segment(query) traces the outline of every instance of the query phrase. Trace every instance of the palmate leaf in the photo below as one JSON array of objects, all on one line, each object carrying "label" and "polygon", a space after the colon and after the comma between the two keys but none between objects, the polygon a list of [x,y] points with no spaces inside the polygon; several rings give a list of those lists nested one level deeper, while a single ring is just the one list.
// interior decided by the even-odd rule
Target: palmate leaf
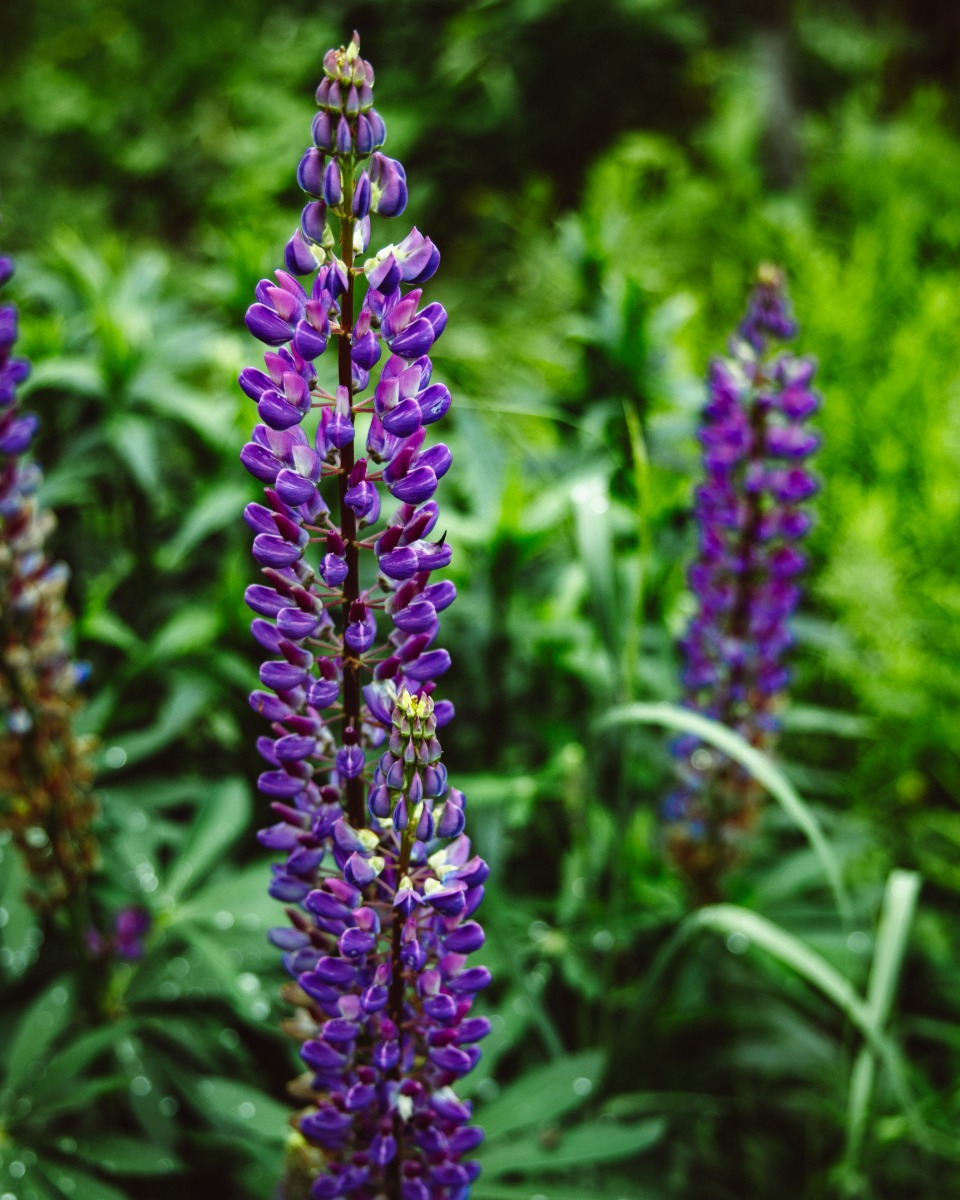
[{"label": "palmate leaf", "polygon": [[[281,903],[269,895],[266,885],[269,878],[269,870],[264,860],[236,871],[216,877],[178,906],[173,921],[190,921],[219,934],[241,930],[254,934],[265,940],[266,930],[274,924],[284,924],[286,920]],[[275,949],[272,956],[279,958]]]},{"label": "palmate leaf", "polygon": [[164,460],[159,450],[158,434],[155,424],[144,417],[128,413],[114,415],[107,426],[107,438],[119,462],[125,465],[146,496],[155,502],[160,496],[160,479],[158,464]]},{"label": "palmate leaf", "polygon": [[145,662],[165,662],[175,660],[198,650],[205,650],[215,643],[221,626],[220,613],[193,605],[187,605],[172,616],[152,637],[148,648]]},{"label": "palmate leaf", "polygon": [[586,1122],[554,1135],[550,1139],[531,1137],[503,1142],[488,1149],[481,1148],[478,1154],[484,1173],[492,1178],[514,1173],[534,1175],[538,1182],[545,1174],[563,1172],[635,1156],[647,1151],[661,1139],[667,1129],[667,1122],[660,1117],[627,1124],[619,1124],[611,1120]]},{"label": "palmate leaf", "polygon": [[137,1025],[143,1041],[156,1046],[156,1056],[161,1060],[168,1059],[172,1051],[176,1051],[178,1061],[216,1074],[218,1057],[217,1031],[223,1031],[220,1021],[214,1017],[190,1010],[184,1014],[179,1014],[172,1007],[160,1016],[142,1018]]},{"label": "palmate leaf", "polygon": [[135,786],[97,786],[97,792],[105,812],[113,813],[120,808],[128,808],[135,811],[170,808],[189,802],[196,802],[208,789],[209,781],[197,776],[179,776],[172,779],[150,779],[138,780]]},{"label": "palmate leaf", "polygon": [[64,355],[46,357],[33,364],[30,374],[18,390],[23,399],[39,389],[50,389],[60,393],[78,393],[99,396],[105,389],[105,381],[96,363],[85,357]]},{"label": "palmate leaf", "polygon": [[[521,995],[522,1005],[529,1010],[531,1022],[548,1053],[555,1059],[560,1058],[564,1052],[563,1041],[543,1000],[540,982],[527,970],[516,949],[515,939],[511,936],[508,908],[491,895],[487,899],[484,921],[488,934],[485,950],[480,960],[494,967],[494,973],[502,977],[510,976]],[[491,962],[492,956],[498,953],[501,959],[499,965]]]},{"label": "palmate leaf", "polygon": [[124,1073],[122,1077],[127,1094],[127,1102],[153,1147],[170,1157],[180,1136],[174,1117],[179,1107],[175,1094],[176,1088],[166,1068],[170,1055],[169,1047],[164,1054],[156,1053],[143,1037],[132,1035],[116,1043],[117,1059]]}]

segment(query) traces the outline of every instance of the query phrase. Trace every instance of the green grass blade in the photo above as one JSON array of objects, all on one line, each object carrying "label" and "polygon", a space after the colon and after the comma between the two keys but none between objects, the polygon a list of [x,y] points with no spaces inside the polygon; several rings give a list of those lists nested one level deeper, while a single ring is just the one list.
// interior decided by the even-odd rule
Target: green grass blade
[{"label": "green grass blade", "polygon": [[739,933],[788,967],[833,1002],[865,1038],[870,1049],[888,1072],[892,1088],[919,1144],[952,1159],[960,1155],[960,1146],[955,1139],[942,1139],[929,1130],[912,1098],[897,1048],[876,1020],[874,1010],[857,992],[850,981],[818,954],[790,933],[756,913],[735,905],[721,904],[702,908],[688,918],[685,924],[688,929],[708,929],[724,935]]},{"label": "green grass blade", "polygon": [[600,729],[637,722],[662,725],[699,736],[738,763],[763,785],[806,836],[823,867],[823,871],[834,894],[838,910],[845,925],[851,924],[852,910],[843,882],[839,863],[810,807],[805,803],[792,785],[770,759],[750,745],[746,740],[723,725],[675,705],[663,703],[635,703],[610,710],[597,724]]},{"label": "green grass blade", "polygon": [[[896,870],[891,873],[885,890],[881,918],[867,990],[867,1008],[877,1031],[882,1031],[888,1020],[901,971],[909,932],[914,920],[921,880],[915,872]],[[865,1135],[876,1072],[876,1055],[868,1044],[859,1051],[852,1073],[848,1102],[844,1172],[846,1180],[851,1183],[856,1178],[857,1166]]]}]

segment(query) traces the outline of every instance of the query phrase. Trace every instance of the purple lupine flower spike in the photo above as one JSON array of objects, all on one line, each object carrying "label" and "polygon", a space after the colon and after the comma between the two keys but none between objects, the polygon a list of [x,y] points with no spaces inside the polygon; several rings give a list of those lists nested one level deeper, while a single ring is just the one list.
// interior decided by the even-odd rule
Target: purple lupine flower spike
[{"label": "purple lupine flower spike", "polygon": [[[270,934],[295,982],[287,991],[300,1013],[288,1028],[301,1039],[308,1073],[294,1088],[308,1105],[296,1119],[283,1188],[284,1200],[347,1196],[360,1200],[462,1200],[478,1169],[463,1158],[481,1139],[453,1088],[476,1061],[488,1023],[468,1016],[473,997],[488,981],[487,969],[466,964],[484,936],[474,919],[487,871],[464,835],[464,796],[448,784],[436,730],[454,716],[450,702],[432,699],[437,677],[451,665],[448,652],[437,645],[439,614],[455,599],[454,585],[430,577],[450,563],[450,546],[434,533],[440,514],[434,496],[452,461],[446,445],[428,442],[427,430],[450,409],[450,391],[433,380],[429,353],[447,320],[441,304],[421,304],[420,286],[436,272],[440,254],[417,229],[366,258],[372,218],[400,214],[408,199],[402,165],[380,153],[386,128],[373,106],[373,71],[352,44],[326,54],[311,147],[301,159],[297,177],[310,200],[286,249],[286,269],[259,284],[246,321],[251,332],[269,346],[263,371],[247,367],[239,381],[262,417],[240,459],[264,486],[264,503],[248,505],[245,515],[265,581],[246,590],[254,637],[268,654],[250,703],[271,725],[257,745],[266,765],[258,784],[278,820],[260,832],[260,841],[285,855],[275,867],[270,892],[286,903],[291,924]],[[325,352],[336,358],[336,386],[321,387],[315,363]]]},{"label": "purple lupine flower spike", "polygon": [[[800,599],[806,559],[799,547],[813,520],[802,504],[816,492],[819,483],[805,465],[820,440],[805,424],[821,402],[811,387],[815,361],[784,351],[766,355],[768,343],[794,337],[797,328],[788,309],[782,272],[765,264],[762,268],[728,357],[715,359],[710,365],[707,400],[700,431],[704,477],[695,494],[695,510],[700,532],[699,555],[689,570],[688,581],[698,606],[684,639],[684,705],[733,728],[757,748],[771,750],[779,728],[778,713],[790,675],[782,660],[792,641],[789,620]],[[758,812],[763,790],[738,765],[694,737],[681,737],[672,744],[681,781],[664,805],[667,850],[702,903],[716,899],[723,874],[737,861]]]},{"label": "purple lupine flower spike", "polygon": [[[97,845],[91,827],[97,809],[90,790],[92,771],[90,742],[73,734],[73,715],[78,704],[77,687],[87,676],[87,667],[72,660],[69,648],[70,615],[63,601],[69,574],[65,564],[49,560],[44,545],[56,522],[51,512],[41,509],[37,497],[42,478],[40,467],[28,457],[38,417],[21,409],[16,389],[29,376],[30,362],[14,354],[19,314],[14,306],[0,303],[0,616],[0,825],[10,830],[30,873],[28,900],[48,912],[64,903],[77,904],[97,860]],[[0,286],[13,276],[12,260],[0,256]]]}]

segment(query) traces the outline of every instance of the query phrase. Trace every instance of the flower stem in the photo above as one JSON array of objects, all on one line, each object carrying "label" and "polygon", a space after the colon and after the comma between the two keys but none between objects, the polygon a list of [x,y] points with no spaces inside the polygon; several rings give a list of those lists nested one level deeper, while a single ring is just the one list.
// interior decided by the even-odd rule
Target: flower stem
[{"label": "flower stem", "polygon": [[[351,440],[340,449],[340,472],[338,477],[341,530],[346,549],[347,574],[343,589],[343,611],[344,629],[349,621],[351,606],[360,597],[357,517],[344,501],[349,485],[349,477],[355,463],[354,446]],[[349,285],[341,298],[341,331],[338,335],[338,380],[341,387],[347,388],[352,408],[353,389],[351,347],[354,318],[354,296],[353,251],[354,221],[345,215],[341,220],[341,255]],[[360,659],[344,645],[342,669],[343,679],[345,728],[361,729],[361,711]],[[364,820],[363,782],[360,776],[346,780],[347,817],[353,826],[359,828]],[[343,165],[344,210],[349,213],[353,189],[352,171],[346,161]]]}]

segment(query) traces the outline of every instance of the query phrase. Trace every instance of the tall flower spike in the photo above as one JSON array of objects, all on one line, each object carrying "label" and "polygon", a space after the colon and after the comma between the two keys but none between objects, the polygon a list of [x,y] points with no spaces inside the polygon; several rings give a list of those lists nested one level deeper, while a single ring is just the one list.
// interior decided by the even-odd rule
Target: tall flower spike
[{"label": "tall flower spike", "polygon": [[307,1105],[295,1119],[283,1189],[285,1200],[347,1196],[360,1200],[463,1200],[478,1168],[463,1158],[481,1139],[452,1085],[475,1064],[488,1022],[468,1016],[474,994],[488,983],[487,969],[465,965],[484,937],[472,914],[481,901],[487,869],[464,836],[464,796],[447,782],[436,731],[454,716],[450,702],[434,700],[435,681],[451,664],[447,651],[435,646],[441,613],[456,597],[452,583],[430,579],[451,560],[445,537],[431,538],[440,517],[434,495],[452,460],[445,444],[427,444],[427,428],[446,414],[452,398],[444,384],[432,382],[431,348],[447,322],[441,304],[421,305],[421,287],[436,271],[440,257],[430,239],[415,230],[367,258],[372,215],[396,216],[407,203],[403,166],[379,152],[387,132],[373,105],[373,71],[352,44],[326,54],[311,147],[301,159],[297,177],[310,200],[287,246],[284,271],[258,285],[246,325],[266,345],[265,370],[246,368],[239,381],[262,417],[240,459],[264,487],[264,500],[244,512],[265,580],[246,589],[254,636],[268,654],[250,703],[270,724],[258,747],[267,764],[258,785],[279,819],[259,834],[262,843],[285,854],[275,867],[270,893],[286,903],[290,924],[270,934],[295,982],[285,992],[299,1012],[287,1027],[301,1042],[307,1072],[292,1088]]},{"label": "tall flower spike", "polygon": [[[699,553],[687,576],[698,608],[683,640],[685,706],[728,725],[761,750],[773,748],[789,673],[782,660],[792,641],[789,620],[799,601],[806,558],[798,546],[813,522],[803,503],[817,491],[817,480],[804,465],[820,440],[805,424],[821,403],[811,387],[816,362],[784,351],[767,355],[768,342],[794,337],[796,329],[787,305],[783,276],[776,268],[763,265],[728,357],[712,361],[700,435],[704,476],[694,495],[700,535]],[[723,874],[739,859],[758,813],[763,791],[742,768],[695,737],[680,737],[673,744],[680,784],[665,802],[665,834],[668,853],[691,884],[699,902],[717,898]]]},{"label": "tall flower spike", "polygon": [[[90,790],[92,775],[89,744],[73,735],[72,717],[78,703],[76,689],[87,670],[72,660],[68,642],[71,620],[63,599],[69,572],[64,564],[50,561],[44,545],[55,523],[52,513],[39,507],[37,496],[43,473],[29,455],[38,417],[22,410],[16,392],[29,373],[29,361],[15,355],[18,315],[16,307],[0,303],[0,827],[8,828],[25,859],[31,879],[30,901],[45,912],[79,899],[96,859],[96,844],[90,828],[96,808]],[[14,274],[12,260],[0,256],[0,286]]]}]

